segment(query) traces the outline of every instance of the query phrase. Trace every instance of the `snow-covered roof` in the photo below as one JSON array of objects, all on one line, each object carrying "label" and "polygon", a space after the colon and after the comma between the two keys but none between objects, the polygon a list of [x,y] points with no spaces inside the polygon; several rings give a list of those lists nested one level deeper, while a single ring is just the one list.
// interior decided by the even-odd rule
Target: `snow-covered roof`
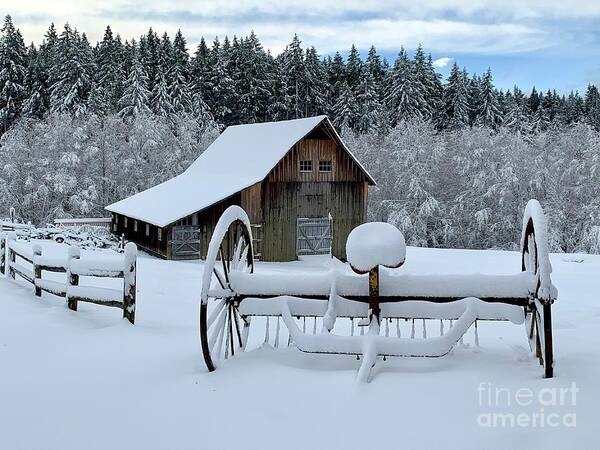
[{"label": "snow-covered roof", "polygon": [[[263,180],[296,143],[325,121],[335,131],[326,115],[307,118],[283,121],[232,126],[228,127],[183,173],[167,181],[127,198],[107,206],[106,210],[158,226],[163,227],[223,200],[238,192]],[[362,170],[369,181],[374,184],[374,180],[343,143],[336,133],[337,138],[344,149]]]}]

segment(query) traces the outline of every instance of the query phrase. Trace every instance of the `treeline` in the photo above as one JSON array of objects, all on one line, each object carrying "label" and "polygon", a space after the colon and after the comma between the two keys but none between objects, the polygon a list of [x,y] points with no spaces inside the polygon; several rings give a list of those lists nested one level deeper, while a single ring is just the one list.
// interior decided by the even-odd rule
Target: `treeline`
[{"label": "treeline", "polygon": [[539,198],[549,215],[552,250],[600,252],[600,94],[592,84],[582,98],[577,92],[562,96],[553,91],[524,93],[516,87],[506,93],[494,87],[491,72],[472,76],[455,64],[446,83],[436,71],[432,59],[420,46],[411,58],[403,48],[391,66],[372,47],[364,61],[354,46],[345,60],[339,53],[322,59],[314,47],[303,49],[297,35],[280,55],[274,56],[263,49],[256,35],[206,43],[203,39],[190,58],[184,36],[179,31],[173,39],[151,31],[137,40],[123,42],[107,28],[103,40],[92,47],[85,35],[67,25],[60,33],[51,25],[42,44],[25,47],[22,37],[7,15],[0,39],[0,208],[0,216],[15,208],[20,219],[42,224],[57,217],[104,216],[103,206],[178,175],[199,155],[226,125],[328,114],[356,154],[376,178],[379,185],[370,192],[369,219],[390,221],[402,229],[409,244],[436,247],[488,248],[515,248],[520,231],[522,210],[528,198]]},{"label": "treeline", "polygon": [[160,36],[151,29],[137,40],[124,41],[107,27],[102,40],[92,46],[85,35],[67,24],[60,32],[51,24],[41,44],[27,47],[9,15],[5,17],[0,43],[0,118],[4,132],[20,117],[42,118],[53,112],[73,114],[118,115],[125,118],[144,113],[166,116],[187,114],[205,121],[212,118],[221,126],[328,114],[339,129],[347,128],[359,133],[379,132],[384,134],[401,122],[417,119],[431,122],[437,130],[454,129],[470,126],[484,126],[494,129],[504,126],[525,134],[534,134],[546,130],[554,124],[587,123],[596,128],[600,128],[600,94],[595,86],[590,85],[584,97],[575,92],[560,96],[556,91],[523,93],[517,86],[508,92],[495,89],[491,71],[472,76],[454,64],[447,82],[443,82],[430,57],[419,46],[412,57],[402,48],[392,65],[379,56],[372,46],[364,60],[353,45],[346,59],[339,54],[322,58],[314,47],[304,49],[296,35],[283,52],[276,56],[264,49],[256,35],[219,39],[209,43],[202,39],[191,57],[185,39],[179,30],[172,40],[167,33]]},{"label": "treeline", "polygon": [[552,251],[600,253],[600,133],[586,124],[560,125],[532,136],[522,135],[502,126],[496,131],[486,127],[465,128],[439,133],[431,123],[418,120],[400,123],[388,135],[347,133],[345,140],[379,183],[369,194],[369,219],[392,222],[402,230],[409,245],[435,247],[485,249],[489,248],[518,249],[524,207],[529,199],[536,198],[541,202],[549,219],[549,244]]}]

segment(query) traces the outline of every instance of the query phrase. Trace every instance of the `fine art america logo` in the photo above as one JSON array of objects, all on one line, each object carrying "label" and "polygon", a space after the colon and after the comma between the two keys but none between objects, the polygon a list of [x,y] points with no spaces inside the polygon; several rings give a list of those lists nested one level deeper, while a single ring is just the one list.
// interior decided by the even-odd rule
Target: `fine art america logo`
[{"label": "fine art america logo", "polygon": [[574,382],[568,387],[548,387],[533,389],[524,387],[518,388],[495,385],[490,382],[481,382],[477,387],[480,412],[477,417],[477,424],[482,427],[493,428],[537,428],[576,427],[576,415],[575,411],[577,399],[578,387]]}]

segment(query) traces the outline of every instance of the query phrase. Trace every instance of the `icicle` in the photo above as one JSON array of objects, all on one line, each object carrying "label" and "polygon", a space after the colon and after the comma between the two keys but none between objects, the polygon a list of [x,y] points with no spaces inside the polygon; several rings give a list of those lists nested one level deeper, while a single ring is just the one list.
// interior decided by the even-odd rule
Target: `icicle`
[{"label": "icicle", "polygon": [[264,340],[264,344],[267,345],[269,344],[269,337],[270,339],[269,332],[269,322],[270,317],[267,316],[266,319],[265,336]]},{"label": "icicle", "polygon": [[479,345],[478,327],[478,323],[476,319],[474,325],[474,326],[475,344],[478,348],[480,344]]},{"label": "icicle", "polygon": [[277,316],[276,330],[275,343],[275,348],[277,348],[279,347],[279,343],[280,325],[280,318],[281,317]]},{"label": "icicle", "polygon": [[304,316],[303,319],[303,333],[306,333],[306,316]]},{"label": "icicle", "polygon": [[396,322],[396,329],[397,337],[400,338],[401,336],[401,332],[399,324],[399,320],[397,317]]},{"label": "icicle", "polygon": [[385,322],[385,337],[389,337],[389,320],[391,319],[386,319]]},{"label": "icicle", "polygon": [[351,336],[354,336],[355,329],[353,328],[355,327],[354,318],[349,319],[351,320]]},{"label": "icicle", "polygon": [[443,320],[440,320],[440,336],[443,336],[444,334],[444,325]]},{"label": "icicle", "polygon": [[361,336],[364,335],[364,330],[365,326],[359,326],[360,330],[360,334]]},{"label": "icicle", "polygon": [[450,319],[450,328],[454,327],[453,326],[453,321],[454,320]]},{"label": "icicle", "polygon": [[415,338],[415,321],[413,318],[412,321],[411,334],[410,338],[413,339]]},{"label": "icicle", "polygon": [[424,319],[422,319],[422,327],[423,325],[422,335],[423,339],[426,339],[427,337],[426,320]]},{"label": "icicle", "polygon": [[316,334],[317,326],[317,317],[315,316],[314,318],[312,334],[314,335]]}]

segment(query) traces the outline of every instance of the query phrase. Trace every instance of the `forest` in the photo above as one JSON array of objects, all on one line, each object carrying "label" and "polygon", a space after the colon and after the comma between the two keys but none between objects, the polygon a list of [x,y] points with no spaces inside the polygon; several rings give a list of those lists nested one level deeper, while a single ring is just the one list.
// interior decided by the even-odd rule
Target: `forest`
[{"label": "forest", "polygon": [[6,16],[0,34],[0,217],[14,207],[20,219],[40,224],[62,217],[101,216],[107,204],[168,179],[184,170],[226,126],[327,114],[350,147],[379,182],[370,194],[369,219],[389,221],[401,228],[410,245],[469,248],[515,248],[518,243],[522,208],[529,198],[538,198],[549,214],[552,250],[600,252],[600,206],[598,198],[600,151],[600,95],[595,85],[589,85],[585,93],[563,93],[496,89],[491,70],[475,75],[454,64],[447,79],[442,79],[431,56],[421,46],[410,52],[401,47],[394,61],[383,59],[372,46],[364,56],[356,47],[324,57],[313,47],[304,48],[297,34],[278,56],[263,48],[257,35],[202,41],[192,50],[180,31],[172,38],[151,29],[137,40],[123,40],[107,26],[102,41],[91,44],[85,34],[67,24],[59,31],[52,23],[41,43],[27,45],[10,16]]}]

